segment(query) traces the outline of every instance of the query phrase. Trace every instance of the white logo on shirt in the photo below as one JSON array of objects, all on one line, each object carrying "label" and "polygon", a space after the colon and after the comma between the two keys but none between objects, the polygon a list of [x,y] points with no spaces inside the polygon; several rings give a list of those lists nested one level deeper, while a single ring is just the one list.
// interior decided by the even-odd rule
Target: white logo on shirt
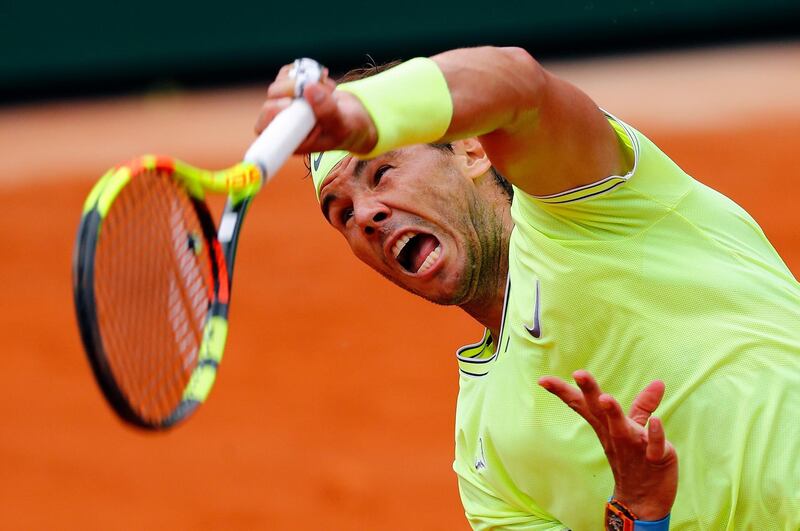
[{"label": "white logo on shirt", "polygon": [[483,469],[487,469],[486,461],[484,453],[483,446],[482,438],[479,438],[479,444],[480,452],[475,462],[474,467],[477,472]]}]

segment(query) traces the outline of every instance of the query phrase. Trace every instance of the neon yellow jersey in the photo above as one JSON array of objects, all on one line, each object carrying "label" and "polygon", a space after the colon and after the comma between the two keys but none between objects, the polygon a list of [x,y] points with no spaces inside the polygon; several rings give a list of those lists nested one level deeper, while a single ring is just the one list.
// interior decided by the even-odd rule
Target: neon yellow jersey
[{"label": "neon yellow jersey", "polygon": [[535,383],[541,375],[554,375],[571,382],[571,372],[584,367],[627,409],[637,393],[655,378],[666,382],[666,397],[657,412],[681,459],[679,489],[672,515],[672,529],[741,530],[800,530],[800,287],[754,220],[736,204],[688,176],[645,137],[613,117],[609,118],[621,141],[636,157],[632,172],[550,197],[533,197],[516,189],[511,211],[515,224],[509,248],[509,278],[499,342],[486,334],[481,342],[459,349],[460,387],[456,418],[456,456],[454,465],[467,518],[475,529],[545,530],[571,528],[576,531],[601,530],[604,502],[613,492],[613,479],[600,444],[587,422]]}]

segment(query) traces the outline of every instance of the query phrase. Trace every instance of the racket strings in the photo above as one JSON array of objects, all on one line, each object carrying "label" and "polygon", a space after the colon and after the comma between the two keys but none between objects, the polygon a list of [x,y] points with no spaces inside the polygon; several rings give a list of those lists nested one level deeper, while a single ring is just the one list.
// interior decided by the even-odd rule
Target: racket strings
[{"label": "racket strings", "polygon": [[[167,410],[172,410],[180,398],[180,393],[185,386],[185,381],[195,364],[203,320],[208,302],[203,298],[202,281],[197,271],[192,269],[194,262],[193,248],[188,243],[196,231],[196,227],[187,228],[184,219],[183,210],[187,205],[181,203],[178,197],[173,197],[169,202],[168,232],[159,226],[158,233],[171,235],[171,240],[162,242],[164,256],[171,256],[168,265],[171,269],[168,279],[166,310],[169,327],[167,343],[171,340],[177,351],[177,356],[169,359],[169,364],[163,363],[149,369],[151,380],[141,379],[141,396],[149,396]],[[165,378],[178,378],[177,382],[164,382]],[[158,193],[158,189],[153,188],[150,193]],[[203,306],[197,304],[198,295]],[[149,360],[154,361],[152,354]],[[160,343],[165,342],[160,337]]]},{"label": "racket strings", "polygon": [[104,349],[112,371],[128,400],[139,415],[157,422],[168,417],[179,404],[189,378],[196,365],[213,284],[209,247],[204,237],[198,214],[186,192],[167,172],[145,172],[132,178],[116,198],[101,228],[95,262],[95,293],[98,306],[98,316]]}]

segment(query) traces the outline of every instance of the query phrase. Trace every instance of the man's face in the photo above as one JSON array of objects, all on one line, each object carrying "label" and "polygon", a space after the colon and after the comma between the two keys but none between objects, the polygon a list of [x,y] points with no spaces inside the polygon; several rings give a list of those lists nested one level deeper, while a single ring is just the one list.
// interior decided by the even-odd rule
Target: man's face
[{"label": "man's face", "polygon": [[320,194],[321,207],[330,224],[342,233],[356,256],[365,263],[398,285],[438,304],[462,304],[476,289],[480,246],[479,232],[472,220],[481,206],[473,180],[462,169],[457,155],[429,146],[421,145],[393,151],[366,162],[348,156],[328,175]]}]

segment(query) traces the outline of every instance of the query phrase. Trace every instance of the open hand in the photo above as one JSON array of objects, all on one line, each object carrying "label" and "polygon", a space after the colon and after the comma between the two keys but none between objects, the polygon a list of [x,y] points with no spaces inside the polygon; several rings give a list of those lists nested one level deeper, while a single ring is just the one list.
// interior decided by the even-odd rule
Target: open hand
[{"label": "open hand", "polygon": [[669,514],[677,492],[678,470],[678,459],[675,449],[666,439],[661,419],[651,416],[660,403],[664,393],[664,384],[660,381],[651,382],[634,400],[629,413],[625,415],[620,405],[611,395],[603,393],[591,374],[583,369],[572,373],[579,390],[556,377],[546,376],[539,379],[539,385],[556,396],[585,419],[593,428],[603,447],[615,479],[614,497],[631,509],[640,520],[659,520]]}]

